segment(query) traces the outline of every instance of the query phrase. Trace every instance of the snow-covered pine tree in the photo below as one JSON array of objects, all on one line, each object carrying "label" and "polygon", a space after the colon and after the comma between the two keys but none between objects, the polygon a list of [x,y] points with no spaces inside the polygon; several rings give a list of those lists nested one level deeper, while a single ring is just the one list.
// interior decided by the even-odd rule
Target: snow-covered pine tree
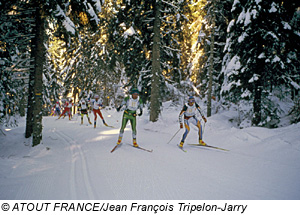
[{"label": "snow-covered pine tree", "polygon": [[243,0],[235,0],[232,9],[235,17],[229,24],[228,28],[229,34],[225,48],[226,54],[224,58],[224,65],[223,70],[224,78],[223,93],[227,92],[227,99],[236,102],[242,100],[247,100],[251,102],[252,106],[251,110],[253,114],[248,114],[253,116],[251,120],[253,125],[266,126],[276,126],[280,113],[280,108],[274,98],[279,97],[276,93],[278,91],[281,96],[284,84],[288,84],[292,79],[287,79],[287,74],[292,73],[291,68],[294,66],[289,53],[293,48],[289,46],[290,42],[290,37],[293,33],[293,29],[289,23],[296,10],[296,6],[294,1],[294,13],[287,13],[287,3],[281,1]]},{"label": "snow-covered pine tree", "polygon": [[31,18],[32,10],[28,9],[25,2],[17,1],[8,1],[4,2],[1,2],[0,15],[0,71],[0,121],[10,126],[16,126],[17,122],[15,116],[19,114],[25,116],[26,98],[26,94],[28,78],[28,72],[30,69],[30,41],[32,37],[32,30],[33,21]]},{"label": "snow-covered pine tree", "polygon": [[[34,58],[34,75],[30,75],[29,83],[33,83],[33,90],[32,87],[29,93],[30,96],[29,101],[34,101],[28,110],[34,112],[31,114],[27,114],[26,135],[28,138],[33,131],[33,146],[38,145],[42,138],[42,110],[43,76],[43,68],[45,65],[45,60],[44,56],[46,50],[44,50],[45,20],[55,17],[57,21],[56,23],[60,26],[64,26],[65,31],[61,34],[67,41],[70,35],[76,36],[76,29],[75,24],[71,21],[70,16],[76,17],[72,19],[75,20],[79,16],[81,12],[86,14],[90,19],[93,26],[97,25],[99,20],[98,15],[101,11],[101,7],[102,1],[98,0],[92,0],[83,2],[79,0],[75,1],[63,1],[59,2],[47,0],[36,0],[28,3],[32,8],[36,10],[35,19],[36,21],[35,36],[32,41],[32,55]],[[30,128],[33,123],[33,127],[31,130]]]},{"label": "snow-covered pine tree", "polygon": [[[111,4],[114,8],[108,27],[108,32],[109,38],[108,42],[110,47],[113,51],[111,55],[112,61],[116,64],[125,69],[125,73],[128,78],[128,82],[124,84],[123,88],[129,89],[132,87],[138,87],[141,93],[141,96],[145,102],[150,94],[150,90],[148,84],[150,78],[143,74],[149,73],[151,65],[150,61],[151,39],[151,34],[153,31],[153,19],[152,2],[150,1],[139,0],[127,1],[120,1],[120,4]],[[140,76],[146,77],[142,79]]]},{"label": "snow-covered pine tree", "polygon": [[[141,92],[141,95],[144,101],[149,100],[151,93],[152,61],[153,29],[155,15],[154,6],[155,2],[145,1],[122,1],[121,5],[115,5],[115,15],[112,19],[110,27],[110,41],[113,45],[114,49],[114,58],[124,66],[126,73],[130,80],[125,87],[130,86],[138,87]],[[159,87],[159,107],[161,104],[161,97],[168,99],[174,96],[168,95],[170,91],[179,86],[182,77],[180,68],[181,66],[181,56],[180,41],[182,41],[182,23],[187,19],[182,15],[184,5],[186,5],[186,1],[161,1],[160,38],[160,63],[162,70],[162,74],[159,74],[157,86]]]},{"label": "snow-covered pine tree", "polygon": [[[211,1],[207,1],[205,6],[202,9],[206,14],[203,19],[201,24],[201,28],[199,32],[198,41],[198,46],[201,51],[202,49],[202,54],[199,59],[199,64],[202,65],[199,70],[199,78],[201,81],[200,85],[201,92],[203,97],[208,96],[208,109],[207,114],[210,115],[213,108],[211,102],[211,98],[215,97],[219,97],[221,85],[223,80],[223,76],[221,74],[222,60],[224,56],[223,50],[225,45],[226,39],[228,20],[231,20],[231,15],[230,10],[233,0],[220,1],[218,0]],[[212,45],[212,39],[214,42]],[[208,86],[211,84],[211,87]]]}]

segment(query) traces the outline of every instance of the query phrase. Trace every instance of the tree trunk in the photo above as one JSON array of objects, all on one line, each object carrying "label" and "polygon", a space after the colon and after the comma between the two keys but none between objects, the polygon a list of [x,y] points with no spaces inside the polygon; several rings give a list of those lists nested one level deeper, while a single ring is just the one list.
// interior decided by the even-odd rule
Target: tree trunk
[{"label": "tree trunk", "polygon": [[34,95],[33,91],[34,79],[34,72],[32,67],[30,72],[29,79],[28,98],[27,108],[26,125],[25,138],[28,138],[32,135],[33,131],[33,105]]},{"label": "tree trunk", "polygon": [[214,65],[214,43],[215,25],[215,15],[214,6],[214,2],[213,0],[212,11],[212,27],[211,36],[210,53],[210,58],[209,75],[209,80],[207,100],[208,100],[207,109],[207,117],[209,117],[211,116],[211,112],[212,96],[212,81]]},{"label": "tree trunk", "polygon": [[36,28],[34,56],[35,56],[35,63],[34,86],[34,97],[33,120],[33,141],[32,145],[34,146],[39,145],[42,139],[42,107],[43,77],[43,72],[44,56],[45,52],[44,47],[44,33],[45,29],[44,22],[42,7],[41,3],[37,0],[34,5],[36,6]]},{"label": "tree trunk", "polygon": [[[258,76],[258,80],[255,80],[253,84],[254,84],[253,89],[254,96],[253,105],[253,112],[252,125],[257,126],[261,123],[262,119],[262,100],[263,80],[263,76],[265,68],[265,62],[262,58],[258,58],[259,54],[263,52],[263,50],[262,46],[257,46],[256,56],[257,56],[255,72]],[[259,44],[259,42],[256,43]]]},{"label": "tree trunk", "polygon": [[159,82],[161,72],[160,57],[160,25],[161,7],[160,2],[159,0],[154,3],[155,16],[154,25],[153,31],[154,30],[153,44],[152,55],[153,53],[152,60],[152,77],[151,84],[150,113],[150,121],[155,122],[158,120],[160,112],[160,80]]},{"label": "tree trunk", "polygon": [[[34,99],[34,88],[35,68],[35,51],[36,37],[33,37],[31,41],[31,56],[29,80],[28,89],[27,95],[28,93],[27,110],[26,123],[25,138],[30,138],[33,132],[33,119]],[[36,36],[36,28],[35,30],[36,24],[33,28],[33,32]],[[34,14],[35,17],[32,18],[36,19],[37,14],[34,11]]]},{"label": "tree trunk", "polygon": [[[105,107],[109,105],[108,92],[107,77],[108,76],[104,75],[103,83],[104,87],[104,93],[103,104]],[[106,71],[108,71],[107,67],[106,66]]]},{"label": "tree trunk", "polygon": [[262,88],[259,84],[255,86],[254,95],[253,107],[254,113],[252,121],[252,125],[257,126],[258,126],[261,121],[261,92]]}]

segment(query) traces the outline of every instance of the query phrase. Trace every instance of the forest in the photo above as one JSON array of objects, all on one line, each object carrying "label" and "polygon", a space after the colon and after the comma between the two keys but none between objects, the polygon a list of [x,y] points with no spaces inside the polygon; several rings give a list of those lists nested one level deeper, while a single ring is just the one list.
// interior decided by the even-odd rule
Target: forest
[{"label": "forest", "polygon": [[[33,147],[42,141],[42,118],[49,115],[51,108],[59,100],[69,98],[76,102],[83,98],[89,98],[97,94],[103,98],[105,106],[117,106],[131,88],[138,88],[142,100],[150,112],[149,121],[156,122],[160,117],[163,102],[170,101],[175,105],[182,105],[191,94],[205,101],[207,117],[233,106],[240,115],[238,125],[242,128],[248,125],[272,128],[278,127],[282,116],[291,115],[291,123],[300,122],[300,0],[129,0],[0,0],[0,126],[17,126],[18,117],[26,117],[25,138],[32,137]],[[280,104],[282,102],[288,104],[290,108],[286,114]]]}]

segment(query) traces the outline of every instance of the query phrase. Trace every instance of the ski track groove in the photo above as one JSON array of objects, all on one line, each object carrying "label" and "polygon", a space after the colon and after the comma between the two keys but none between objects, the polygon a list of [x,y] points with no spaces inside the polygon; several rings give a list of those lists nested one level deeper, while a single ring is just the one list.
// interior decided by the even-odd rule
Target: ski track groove
[{"label": "ski track groove", "polygon": [[81,165],[81,172],[83,176],[84,184],[89,199],[95,199],[95,196],[93,191],[93,187],[90,180],[90,176],[85,156],[81,148],[75,140],[61,131],[56,131],[56,132],[67,144],[71,146],[70,150],[72,155],[71,154],[72,159],[71,160],[72,164],[71,169],[71,181],[70,186],[71,192],[71,196],[73,199],[77,199],[78,195],[76,191],[76,177],[75,172],[76,168],[75,162],[73,162],[74,157],[76,157],[76,150],[79,155],[80,155]]}]

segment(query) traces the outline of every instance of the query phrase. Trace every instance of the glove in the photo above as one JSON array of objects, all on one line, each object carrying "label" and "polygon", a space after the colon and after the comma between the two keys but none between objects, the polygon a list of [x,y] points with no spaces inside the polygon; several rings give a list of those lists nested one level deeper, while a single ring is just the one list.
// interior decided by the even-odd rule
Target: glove
[{"label": "glove", "polygon": [[183,127],[183,124],[181,122],[180,124],[180,129],[184,128]]},{"label": "glove", "polygon": [[205,123],[207,122],[207,120],[203,115],[202,117]]},{"label": "glove", "polygon": [[140,114],[139,112],[138,116],[142,116],[143,112],[144,111],[140,110]]}]

